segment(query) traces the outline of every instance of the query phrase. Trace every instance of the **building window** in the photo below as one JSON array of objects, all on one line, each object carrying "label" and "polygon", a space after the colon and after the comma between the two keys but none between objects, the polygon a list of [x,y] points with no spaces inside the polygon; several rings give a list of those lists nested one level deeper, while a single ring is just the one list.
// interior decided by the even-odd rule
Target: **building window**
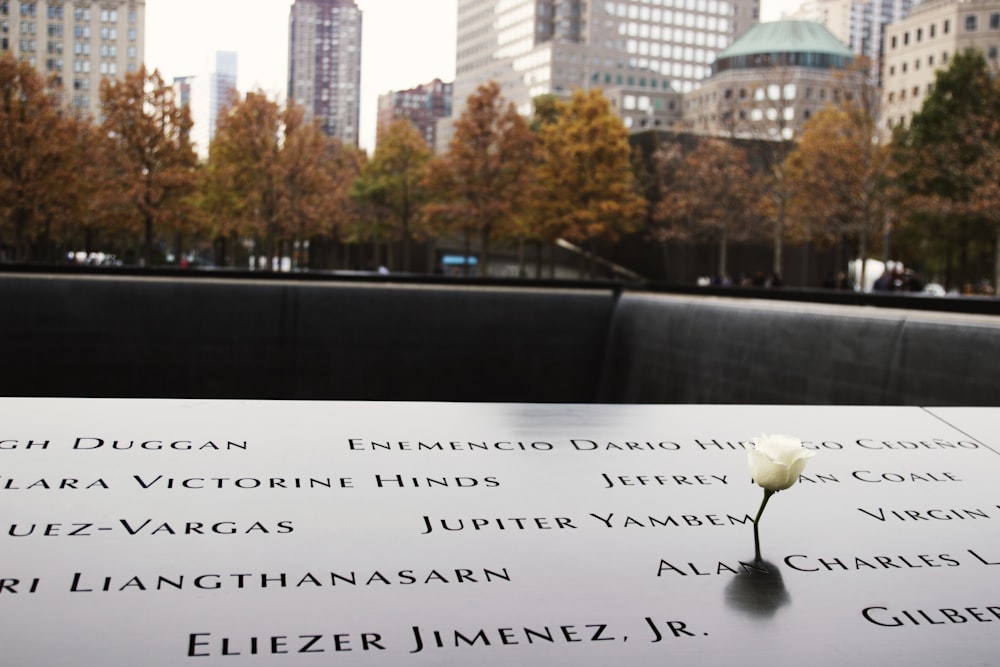
[{"label": "building window", "polygon": [[936,24],[931,24],[929,28],[929,35],[931,38],[935,37],[936,33]]},{"label": "building window", "polygon": [[1000,13],[991,13],[990,18],[989,25],[990,29],[1000,29]]},{"label": "building window", "polygon": [[918,28],[916,32],[916,41],[918,42],[922,41],[923,30]]},{"label": "building window", "polygon": [[972,32],[977,30],[977,15],[972,14],[965,17],[965,30],[968,32]]},{"label": "building window", "polygon": [[995,46],[989,46],[987,55],[988,59],[993,60],[997,59],[998,55],[998,48]]},{"label": "building window", "polygon": [[946,19],[943,24],[943,33],[945,34],[949,34],[950,30],[950,19]]},{"label": "building window", "polygon": [[908,45],[910,41],[910,32],[905,32],[903,38],[903,43],[904,45]]},{"label": "building window", "polygon": [[894,49],[897,47],[897,38],[894,34],[891,39],[891,48]]}]

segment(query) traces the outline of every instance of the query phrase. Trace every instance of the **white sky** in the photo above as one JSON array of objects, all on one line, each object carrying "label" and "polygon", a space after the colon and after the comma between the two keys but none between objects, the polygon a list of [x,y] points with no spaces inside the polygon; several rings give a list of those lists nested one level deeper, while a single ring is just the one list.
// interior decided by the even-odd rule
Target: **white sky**
[{"label": "white sky", "polygon": [[[292,0],[146,0],[146,64],[149,69],[158,69],[167,82],[178,76],[206,75],[213,70],[215,51],[236,51],[238,55],[238,87],[241,92],[262,88],[270,97],[285,101],[287,85],[288,15]],[[360,142],[363,148],[373,150],[378,95],[393,90],[402,90],[440,78],[446,81],[454,80],[457,0],[355,0],[363,13]],[[762,0],[762,21],[777,20],[782,12],[798,7],[800,0]]]}]

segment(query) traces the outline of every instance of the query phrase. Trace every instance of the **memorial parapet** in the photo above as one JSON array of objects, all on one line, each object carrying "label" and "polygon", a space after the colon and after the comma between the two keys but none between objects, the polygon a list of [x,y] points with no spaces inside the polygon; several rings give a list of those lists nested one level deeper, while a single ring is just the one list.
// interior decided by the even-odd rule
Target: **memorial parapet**
[{"label": "memorial parapet", "polygon": [[414,283],[351,283],[293,280],[121,276],[25,275],[0,273],[0,368],[0,395],[43,396],[562,402],[956,405],[1000,405],[1000,316],[623,291],[611,286],[566,288]]},{"label": "memorial parapet", "polygon": [[[64,399],[0,399],[0,492],[5,510],[0,533],[0,654],[4,665],[380,665],[557,664],[700,665],[991,664],[1000,634],[1000,497],[1000,411],[992,408],[581,405]],[[761,494],[749,478],[746,452],[752,436],[773,430],[795,435],[815,454],[796,486],[776,494],[761,522],[763,562],[754,560],[751,521]]]}]

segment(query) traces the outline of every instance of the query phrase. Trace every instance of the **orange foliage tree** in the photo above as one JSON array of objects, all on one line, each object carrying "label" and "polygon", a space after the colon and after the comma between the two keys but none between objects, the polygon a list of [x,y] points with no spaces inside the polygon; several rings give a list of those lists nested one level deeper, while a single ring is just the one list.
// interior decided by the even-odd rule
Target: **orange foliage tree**
[{"label": "orange foliage tree", "polygon": [[147,266],[153,263],[157,229],[161,227],[180,233],[192,221],[192,203],[190,199],[197,186],[197,158],[190,137],[192,123],[188,108],[177,101],[174,89],[162,79],[158,71],[150,73],[141,67],[138,72],[126,74],[123,80],[102,79],[100,93],[104,114],[101,130],[108,141],[107,160],[100,195],[101,208],[119,225],[139,232],[142,240],[142,256]]},{"label": "orange foliage tree", "polygon": [[0,193],[0,232],[10,240],[15,261],[28,261],[33,245],[44,260],[51,260],[51,241],[72,224],[71,216],[81,210],[83,180],[80,168],[83,163],[82,147],[76,140],[83,132],[85,124],[61,113],[55,98],[34,68],[4,52],[0,57]]},{"label": "orange foliage tree", "polygon": [[371,160],[366,163],[353,191],[355,197],[367,203],[375,209],[374,225],[383,220],[390,221],[384,235],[401,239],[402,271],[409,271],[411,267],[411,245],[420,208],[426,198],[425,178],[432,153],[426,141],[413,124],[407,118],[401,118],[391,124],[379,142]]},{"label": "orange foliage tree", "polygon": [[525,119],[517,111],[515,105],[502,97],[499,84],[491,82],[481,86],[468,98],[465,110],[455,123],[455,132],[446,154],[437,157],[430,163],[426,183],[432,200],[423,209],[426,218],[443,231],[463,234],[466,258],[470,253],[470,237],[478,234],[481,250],[481,275],[488,275],[490,239],[504,236],[519,216],[523,215],[530,203],[538,152],[538,140]]},{"label": "orange foliage tree", "polygon": [[[213,221],[212,231],[219,246],[230,245],[229,252],[223,250],[220,254],[228,257],[230,264],[235,264],[235,246],[240,239],[250,241],[260,254],[269,258],[284,255],[293,256],[299,266],[309,264],[305,251],[308,239],[332,237],[342,223],[349,185],[358,168],[358,158],[336,140],[325,135],[316,123],[305,123],[303,109],[295,106],[281,107],[259,90],[234,101],[220,117],[212,144],[203,184],[202,202]],[[270,261],[258,268],[270,269]]]},{"label": "orange foliage tree", "polygon": [[765,204],[762,197],[763,178],[751,170],[745,151],[728,141],[717,139],[702,140],[692,151],[685,154],[676,146],[664,147],[657,158],[665,187],[664,196],[653,211],[654,236],[660,240],[709,241],[718,244],[718,276],[728,276],[728,247],[730,243],[760,236]]}]

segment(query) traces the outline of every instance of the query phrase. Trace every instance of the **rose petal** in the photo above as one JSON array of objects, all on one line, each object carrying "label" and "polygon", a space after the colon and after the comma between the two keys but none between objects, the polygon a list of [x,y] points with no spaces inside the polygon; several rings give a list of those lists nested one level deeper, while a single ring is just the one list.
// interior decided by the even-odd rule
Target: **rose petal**
[{"label": "rose petal", "polygon": [[764,434],[759,438],[754,439],[758,449],[760,449],[773,460],[788,464],[797,457],[798,453],[809,450],[804,450],[799,439],[788,436],[777,434],[768,435]]},{"label": "rose petal", "polygon": [[754,448],[748,451],[748,462],[752,477],[759,486],[772,491],[778,491],[787,489],[794,485],[803,471],[809,458],[815,455],[813,451],[805,449],[798,438],[777,434],[762,434],[761,436],[753,438]]},{"label": "rose petal", "polygon": [[768,457],[764,452],[756,450],[748,450],[750,464],[751,476],[758,485],[768,490],[780,490],[786,487],[788,476],[788,467]]}]

